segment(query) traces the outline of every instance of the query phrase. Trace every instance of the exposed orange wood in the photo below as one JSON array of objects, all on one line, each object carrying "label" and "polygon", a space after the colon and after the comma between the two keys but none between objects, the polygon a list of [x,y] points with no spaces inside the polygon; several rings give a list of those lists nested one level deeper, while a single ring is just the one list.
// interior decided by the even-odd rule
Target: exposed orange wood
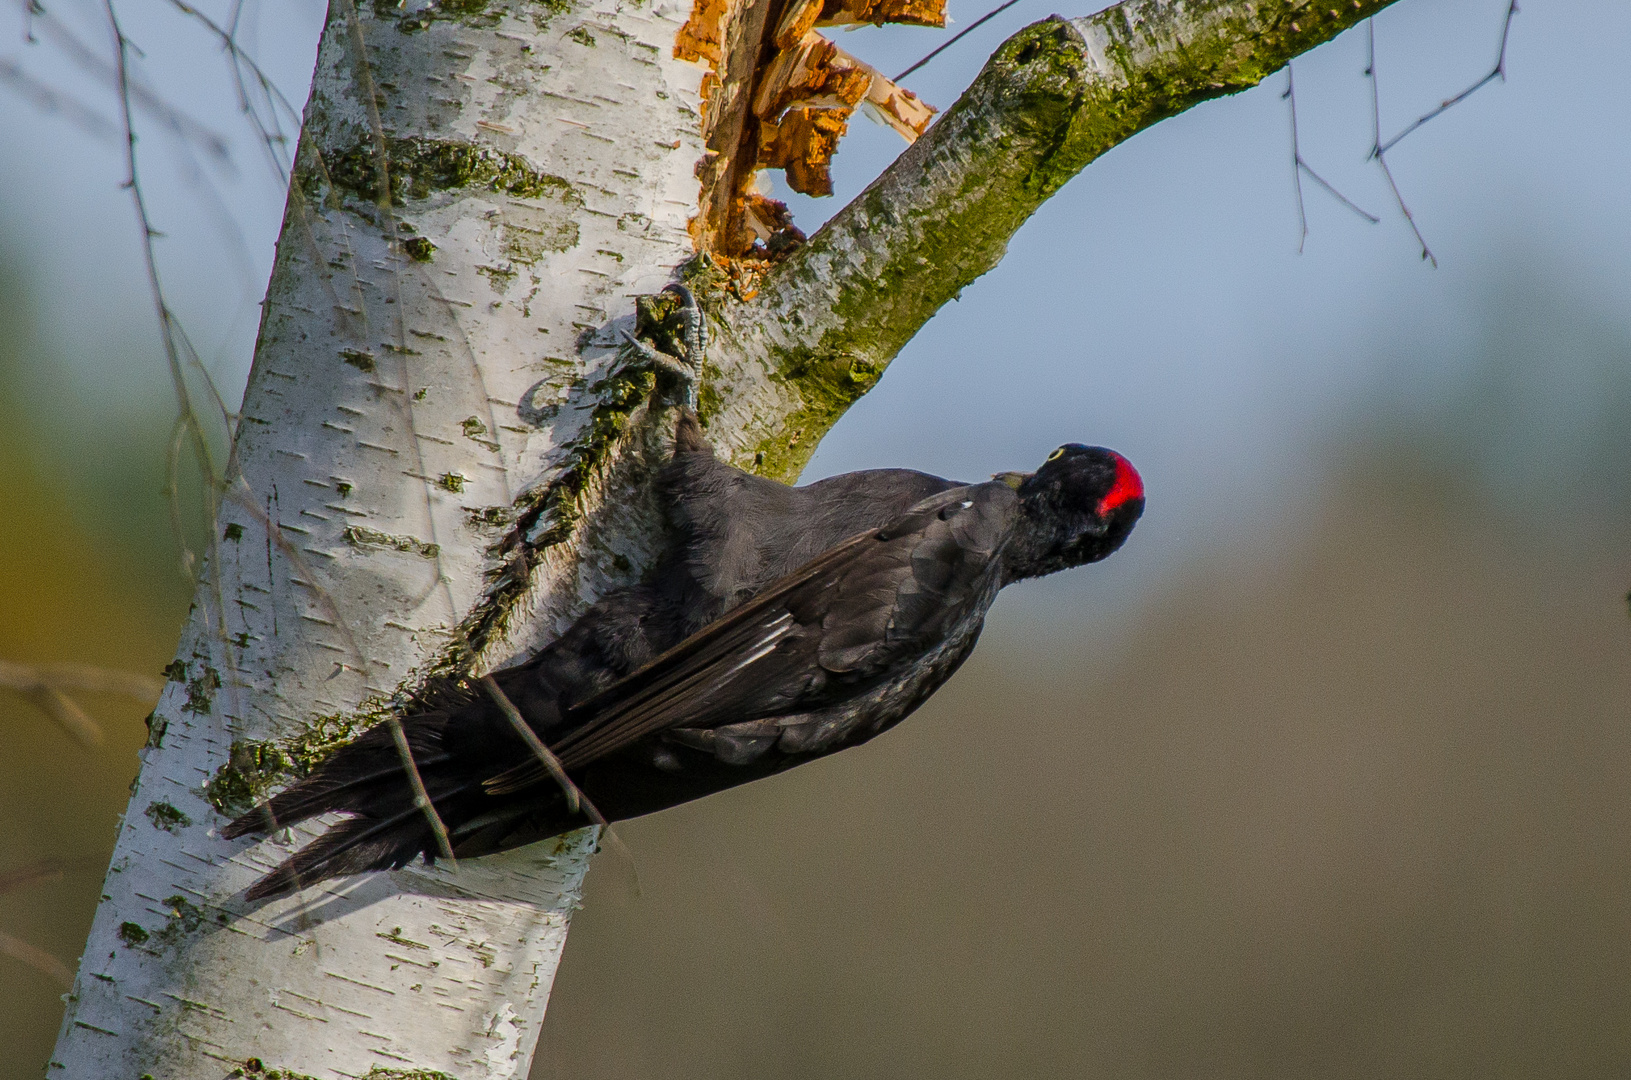
[{"label": "exposed orange wood", "polygon": [[925,130],[935,111],[811,29],[814,25],[893,21],[935,26],[944,24],[944,0],[694,0],[690,18],[675,38],[675,56],[710,65],[701,88],[705,155],[696,167],[701,186],[698,211],[690,229],[699,250],[730,258],[748,255],[765,258],[773,237],[784,247],[795,234],[784,207],[758,194],[753,176],[761,168],[783,168],[790,188],[811,195],[831,195],[830,161],[854,108],[865,103],[871,113],[911,141]]},{"label": "exposed orange wood", "polygon": [[901,23],[937,27],[945,27],[945,0],[827,0],[815,25],[839,25]]},{"label": "exposed orange wood", "polygon": [[677,58],[693,61],[706,61],[717,66],[722,56],[723,29],[730,7],[730,0],[695,0],[691,16],[675,37],[674,54]]},{"label": "exposed orange wood", "polygon": [[786,108],[795,103],[852,109],[867,96],[873,79],[872,69],[844,53],[820,35],[812,31],[793,47],[779,51],[763,72],[753,102],[754,113],[763,121],[775,121]]},{"label": "exposed orange wood", "polygon": [[829,165],[839,140],[847,129],[847,118],[851,110],[800,106],[788,110],[778,122],[761,124],[758,161],[764,167],[784,169],[790,187],[805,194],[824,196],[832,193]]}]

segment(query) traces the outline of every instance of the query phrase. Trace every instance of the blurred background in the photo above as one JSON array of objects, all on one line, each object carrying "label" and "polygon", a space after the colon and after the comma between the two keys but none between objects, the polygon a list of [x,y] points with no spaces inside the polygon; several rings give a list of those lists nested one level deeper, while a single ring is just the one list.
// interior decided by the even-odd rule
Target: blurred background
[{"label": "blurred background", "polygon": [[[597,863],[563,963],[533,1075],[541,1078],[1592,1076],[1631,1072],[1631,276],[1631,79],[1622,63],[1631,9],[1612,0],[1535,1],[1513,20],[1507,74],[1399,144],[1388,160],[1438,264],[1427,263],[1375,162],[1363,29],[1296,62],[1301,153],[1313,168],[1380,221],[1363,220],[1304,177],[1309,232],[1301,254],[1285,76],[1162,123],[1093,164],[1017,235],[1005,262],[934,319],[824,443],[807,477],[890,464],[973,478],[1034,464],[1067,439],[1116,446],[1145,473],[1150,509],[1126,548],[1106,563],[1006,591],[972,662],[908,723],[866,748],[619,828],[638,861],[639,895],[612,855]],[[0,22],[0,661],[86,663],[156,675],[170,657],[189,599],[161,488],[174,408],[127,192],[99,4],[64,0],[30,21],[14,6]],[[144,735],[141,703],[80,694],[107,742],[86,750],[23,697],[0,688],[0,1046],[0,1079],[37,1076],[56,1035],[62,989],[34,949],[74,966]],[[151,3],[122,12],[154,91],[224,141],[224,156],[144,119],[143,168],[169,300],[230,399],[241,393],[283,201],[212,40],[173,8]],[[1506,0],[1405,0],[1375,21],[1383,137],[1482,77],[1496,59]],[[244,7],[245,42],[299,107],[323,13],[318,0]],[[1048,11],[1024,0],[906,81],[929,102],[947,107],[999,40]],[[894,134],[857,120],[836,162],[836,200],[788,199],[809,229],[858,191],[900,150]],[[838,36],[842,47],[892,74],[946,38],[944,31],[871,28]],[[988,8],[950,0],[955,30]]]}]

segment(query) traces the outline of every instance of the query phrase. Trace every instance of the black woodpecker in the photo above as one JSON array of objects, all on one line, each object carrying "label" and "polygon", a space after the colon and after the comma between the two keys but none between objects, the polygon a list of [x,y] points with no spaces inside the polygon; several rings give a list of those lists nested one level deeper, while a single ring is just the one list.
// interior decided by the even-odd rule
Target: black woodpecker
[{"label": "black woodpecker", "polygon": [[[680,409],[672,458],[658,478],[670,541],[648,581],[603,597],[561,637],[524,664],[496,672],[492,678],[578,790],[565,786],[515,731],[495,697],[467,681],[436,688],[400,719],[423,782],[459,859],[500,851],[585,826],[596,812],[609,822],[651,813],[865,742],[908,716],[970,656],[989,608],[1002,585],[1103,559],[1122,545],[1145,507],[1142,480],[1127,459],[1107,449],[1071,444],[1056,449],[1035,472],[968,484],[907,470],[867,470],[794,488],[738,470],[716,459],[689,407]],[[333,810],[348,815],[248,890],[250,900],[284,894],[330,877],[402,867],[419,855],[434,861],[439,844],[415,800],[388,725],[378,725],[341,749],[305,778],[225,827],[227,838],[269,831]],[[690,398],[704,345],[700,311],[684,287],[670,286],[683,300],[686,358],[670,357],[631,337],[632,352],[680,381]]]}]

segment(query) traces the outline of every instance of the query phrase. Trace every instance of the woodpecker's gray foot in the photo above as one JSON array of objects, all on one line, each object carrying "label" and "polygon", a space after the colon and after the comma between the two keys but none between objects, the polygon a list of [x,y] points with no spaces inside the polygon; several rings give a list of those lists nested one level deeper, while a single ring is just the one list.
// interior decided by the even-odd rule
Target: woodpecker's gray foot
[{"label": "woodpecker's gray foot", "polygon": [[681,301],[680,316],[683,328],[682,337],[687,362],[699,373],[706,358],[707,334],[704,315],[693,293],[685,284],[671,283],[662,291],[674,293]]},{"label": "woodpecker's gray foot", "polygon": [[679,298],[681,305],[678,313],[681,325],[678,340],[682,354],[677,356],[659,349],[651,343],[626,331],[621,332],[626,343],[641,363],[649,366],[661,375],[666,375],[681,388],[679,403],[694,411],[697,405],[697,389],[706,352],[707,337],[704,316],[691,290],[683,284],[674,283],[665,287],[663,291],[673,293]]}]

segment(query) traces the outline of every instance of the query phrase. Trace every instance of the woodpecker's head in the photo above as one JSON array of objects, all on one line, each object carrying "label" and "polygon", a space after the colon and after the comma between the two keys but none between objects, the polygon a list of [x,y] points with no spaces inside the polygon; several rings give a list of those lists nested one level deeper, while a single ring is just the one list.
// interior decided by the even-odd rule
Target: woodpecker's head
[{"label": "woodpecker's head", "polygon": [[1005,556],[1008,580],[1032,577],[1103,559],[1122,545],[1143,511],[1145,504],[1143,481],[1128,459],[1106,448],[1067,444],[1055,450],[1035,473],[1011,482],[1020,496],[1025,521]]}]

